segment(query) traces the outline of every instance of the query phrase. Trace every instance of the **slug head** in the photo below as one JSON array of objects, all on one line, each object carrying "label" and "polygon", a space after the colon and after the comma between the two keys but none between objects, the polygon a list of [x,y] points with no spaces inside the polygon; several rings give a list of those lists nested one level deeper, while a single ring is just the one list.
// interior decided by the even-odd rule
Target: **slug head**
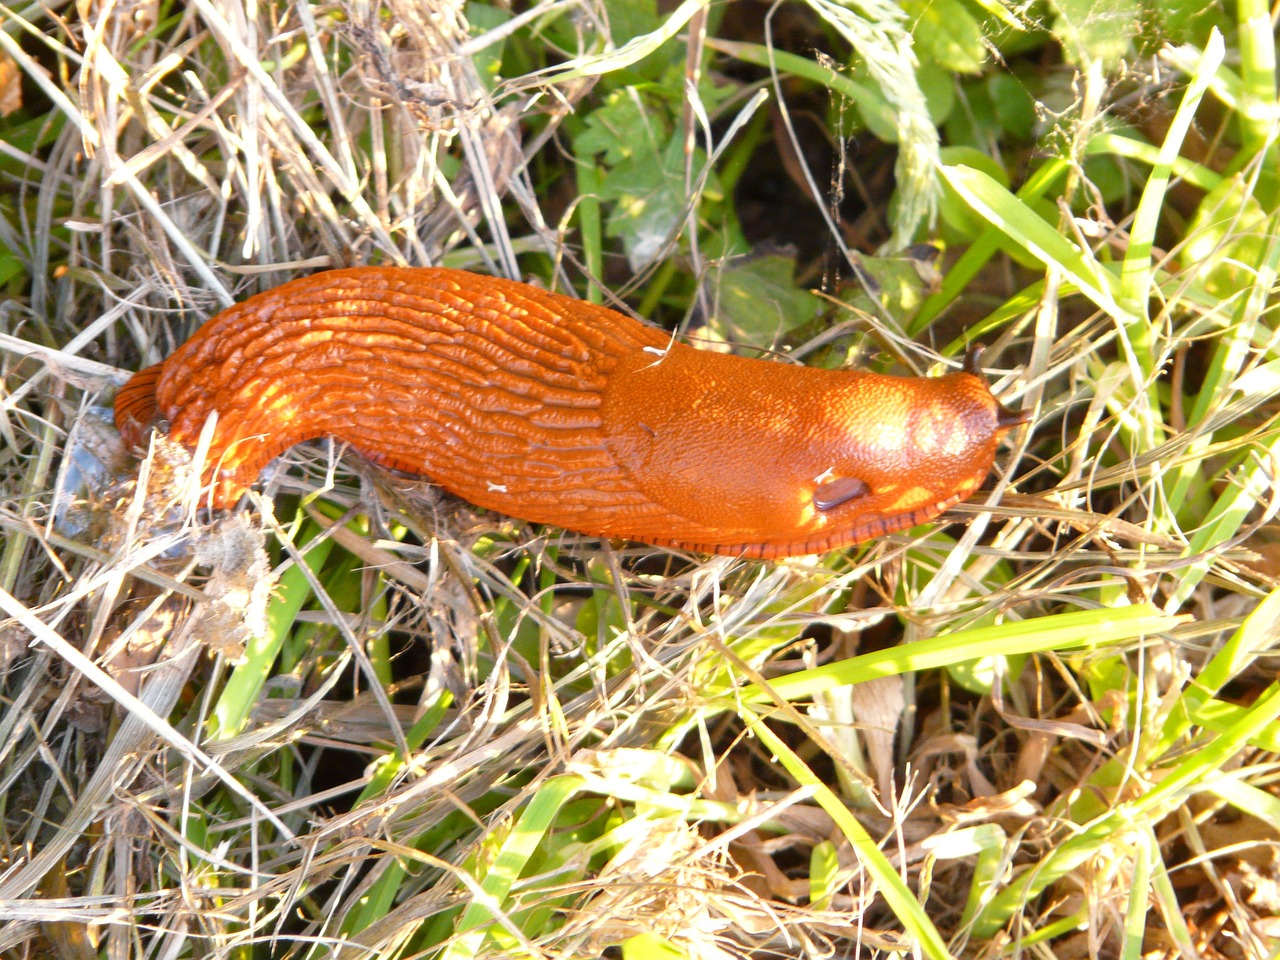
[{"label": "slug head", "polygon": [[831,445],[831,464],[811,486],[812,526],[856,541],[917,525],[973,493],[989,474],[1000,438],[1026,417],[1008,410],[993,397],[984,379],[967,371],[933,379],[863,378],[835,395],[824,414],[821,431]]},{"label": "slug head", "polygon": [[648,360],[615,372],[602,408],[612,453],[641,491],[667,511],[660,520],[617,527],[615,535],[715,552],[771,557],[821,552],[920,524],[972,493],[990,472],[999,438],[1024,418],[1000,406],[982,377],[966,371],[938,378],[900,378],[854,371],[819,370],[708,353],[677,345],[659,361]]}]

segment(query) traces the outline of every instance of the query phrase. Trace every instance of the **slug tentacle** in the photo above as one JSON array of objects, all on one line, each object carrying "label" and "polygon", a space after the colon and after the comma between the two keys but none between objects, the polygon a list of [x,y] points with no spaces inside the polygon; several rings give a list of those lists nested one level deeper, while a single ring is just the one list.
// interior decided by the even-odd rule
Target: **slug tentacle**
[{"label": "slug tentacle", "polygon": [[655,328],[611,310],[509,281],[443,268],[370,268],[331,271],[291,282],[240,303],[210,320],[162,365],[141,371],[119,392],[116,421],[128,442],[139,444],[148,425],[164,417],[172,439],[193,448],[209,415],[219,414],[211,447],[215,505],[233,503],[272,458],[299,441],[328,435],[345,441],[381,466],[424,477],[481,506],[582,532],[716,552],[772,557],[831,549],[922,523],[972,493],[989,473],[999,436],[1024,419],[1002,408],[966,359],[966,371],[930,380],[811,369],[694,350]]},{"label": "slug tentacle", "polygon": [[999,429],[1006,432],[1016,427],[1029,423],[1031,419],[1031,410],[1010,410],[997,400],[996,424]]},{"label": "slug tentacle", "polygon": [[[997,424],[1000,429],[1007,431],[1015,427],[1030,422],[1031,412],[1026,410],[1012,411],[996,400]],[[982,376],[980,363],[981,357],[986,348],[982,343],[974,343],[969,348],[965,355],[963,363],[963,370],[967,373],[977,376]]]}]

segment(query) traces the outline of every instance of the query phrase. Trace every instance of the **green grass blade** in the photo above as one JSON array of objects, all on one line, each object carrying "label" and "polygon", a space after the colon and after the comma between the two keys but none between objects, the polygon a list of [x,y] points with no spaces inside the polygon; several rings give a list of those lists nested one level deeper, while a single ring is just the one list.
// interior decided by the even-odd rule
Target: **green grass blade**
[{"label": "green grass blade", "polygon": [[1272,503],[1275,491],[1272,467],[1280,453],[1280,438],[1273,438],[1227,479],[1226,489],[1216,500],[1184,551],[1185,555],[1200,558],[1180,571],[1180,579],[1168,599],[1165,609],[1174,610],[1181,606],[1208,573],[1213,561],[1209,553],[1213,547],[1230,541],[1259,506]]},{"label": "green grass blade", "polygon": [[[311,586],[303,570],[295,564],[281,575],[267,613],[267,630],[264,636],[250,638],[246,645],[243,661],[234,668],[215,705],[208,723],[209,736],[217,740],[240,733],[252,709],[258,701],[262,688],[303,605],[311,595]],[[333,541],[327,538],[305,552],[304,560],[313,574],[319,572],[333,547]]]},{"label": "green grass blade", "polygon": [[1277,120],[1277,98],[1276,43],[1272,14],[1265,0],[1239,0],[1236,7],[1239,30],[1239,48],[1241,72],[1241,96],[1238,106],[1242,148],[1235,162],[1239,164],[1250,162],[1262,149],[1268,152],[1273,170],[1277,150],[1274,139]]},{"label": "green grass blade", "polygon": [[671,14],[658,30],[635,37],[619,48],[601,53],[575,59],[566,64],[551,68],[537,78],[542,84],[559,84],[582,78],[599,76],[634,65],[657,50],[676,36],[698,12],[709,5],[710,0],[686,0]]},{"label": "green grass blade", "polygon": [[[1280,635],[1280,589],[1276,589],[1263,599],[1185,690],[1176,710],[1172,711],[1165,723],[1157,755],[1164,753],[1189,731],[1193,723],[1201,723],[1200,712],[1214,704],[1223,707],[1234,707],[1211,700],[1225,685],[1250,667],[1260,653],[1274,646]],[[1225,715],[1218,711],[1216,723],[1204,722],[1220,732],[1226,728],[1222,724],[1236,724],[1244,708],[1233,708],[1236,712]]]},{"label": "green grass blade", "polygon": [[841,830],[876,883],[879,891],[904,927],[907,933],[930,960],[947,960],[951,955],[937,930],[924,912],[921,905],[871,837],[836,794],[757,716],[744,708],[739,714],[766,747],[797,782],[814,790],[814,797]]},{"label": "green grass blade", "polygon": [[[1161,162],[1162,148],[1115,131],[1103,131],[1091,137],[1085,148],[1086,156],[1115,156],[1140,162],[1154,168]],[[1172,176],[1207,193],[1220,185],[1223,179],[1222,175],[1208,167],[1180,156],[1174,156],[1170,171]]]},{"label": "green grass blade", "polygon": [[772,701],[775,696],[791,701],[811,697],[830,688],[915,671],[933,669],[995,656],[1009,656],[1049,650],[1062,651],[1091,648],[1130,641],[1148,634],[1166,632],[1186,619],[1162,614],[1150,605],[1073,612],[1026,621],[1004,623],[915,642],[846,659],[770,680],[771,693],[748,683],[734,698],[750,704]]},{"label": "green grass blade", "polygon": [[943,176],[973,210],[1047,267],[1056,269],[1101,309],[1129,326],[1137,319],[1121,308],[1117,300],[1119,286],[1117,278],[1097,261],[1091,251],[1076,246],[1026,204],[985,173],[967,166],[942,166]]},{"label": "green grass blade", "polygon": [[[1269,241],[1260,254],[1259,262],[1254,264],[1257,280],[1246,296],[1241,297],[1227,330],[1216,342],[1202,385],[1195,398],[1188,416],[1188,425],[1199,426],[1215,408],[1225,404],[1235,392],[1246,392],[1246,386],[1259,384],[1266,375],[1267,364],[1254,367],[1241,377],[1241,372],[1251,360],[1254,336],[1263,324],[1269,305],[1269,291],[1274,288],[1280,268],[1280,215],[1273,215],[1267,222]],[[1201,481],[1202,452],[1208,449],[1214,438],[1214,434],[1206,433],[1195,438],[1188,448],[1184,463],[1177,468],[1167,496],[1171,510],[1180,512],[1192,488]]]},{"label": "green grass blade", "polygon": [[457,925],[458,935],[442,955],[441,960],[468,960],[476,956],[485,938],[487,926],[496,920],[514,884],[535,852],[564,804],[576,794],[584,782],[580,776],[564,775],[553,778],[542,785],[525,808],[480,884],[483,897],[475,897],[464,911]]},{"label": "green grass blade", "polygon": [[[1166,195],[1172,170],[1202,99],[1225,54],[1225,46],[1221,34],[1215,29],[1212,33],[1158,152],[1155,164],[1145,185],[1133,218],[1128,245],[1121,269],[1119,300],[1126,310],[1136,317],[1146,317],[1154,268],[1151,258],[1157,228],[1164,211]],[[1145,329],[1145,324],[1138,324],[1131,334],[1136,343],[1139,339],[1139,330]],[[1149,346],[1144,352],[1150,354]]]},{"label": "green grass blade", "polygon": [[1153,818],[1159,818],[1184,801],[1189,794],[1205,789],[1205,784],[1254,736],[1275,723],[1280,714],[1280,687],[1273,683],[1229,730],[1213,739],[1164,776],[1144,794],[1132,801],[1120,804],[1082,831],[1055,848],[1041,863],[1025,870],[1018,879],[994,898],[975,924],[975,936],[984,939],[994,937],[1017,911],[1051,884],[1096,854],[1113,837]]}]

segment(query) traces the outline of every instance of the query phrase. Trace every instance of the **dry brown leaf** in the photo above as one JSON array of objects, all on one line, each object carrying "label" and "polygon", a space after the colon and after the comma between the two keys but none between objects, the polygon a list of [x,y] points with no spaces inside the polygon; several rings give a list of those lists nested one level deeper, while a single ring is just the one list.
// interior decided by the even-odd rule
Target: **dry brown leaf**
[{"label": "dry brown leaf", "polygon": [[0,51],[0,117],[8,117],[22,108],[21,73],[17,65],[7,53]]}]

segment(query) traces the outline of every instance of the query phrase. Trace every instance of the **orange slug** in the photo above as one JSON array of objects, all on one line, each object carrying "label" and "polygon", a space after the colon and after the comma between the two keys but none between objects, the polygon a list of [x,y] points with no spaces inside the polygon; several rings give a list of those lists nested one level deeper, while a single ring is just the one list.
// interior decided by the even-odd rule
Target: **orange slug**
[{"label": "orange slug", "polygon": [[935,378],[904,378],[857,371],[817,369],[703,351],[674,341],[667,332],[609,309],[520,283],[444,268],[365,267],[330,271],[285,283],[219,313],[164,362],[138,372],[118,393],[114,418],[128,445],[142,446],[149,427],[159,424],[173,440],[193,449],[209,415],[218,414],[209,455],[213,505],[234,504],[267,463],[295,443],[327,435],[346,442],[378,465],[424,477],[481,507],[579,532],[706,552],[768,558],[829,551],[923,523],[973,493],[989,473],[1000,437],[1026,418],[996,401],[971,354],[965,370]]}]

